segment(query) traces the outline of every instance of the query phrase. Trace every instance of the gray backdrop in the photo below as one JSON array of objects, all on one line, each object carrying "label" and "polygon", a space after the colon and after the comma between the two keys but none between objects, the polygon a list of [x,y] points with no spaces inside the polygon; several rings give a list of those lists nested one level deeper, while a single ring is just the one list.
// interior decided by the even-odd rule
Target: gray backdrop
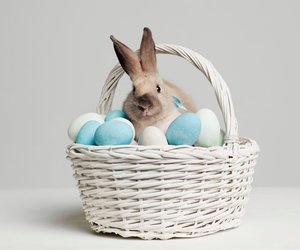
[{"label": "gray backdrop", "polygon": [[[300,167],[298,162],[299,150],[299,96],[300,74],[299,66],[300,48],[300,28],[299,1],[169,1],[33,1],[0,1],[0,106],[1,116],[0,145],[1,161],[0,188],[47,187],[73,187],[74,183],[69,162],[65,158],[65,150],[70,141],[67,136],[67,129],[70,121],[80,114],[95,111],[101,89],[108,73],[117,61],[109,36],[113,34],[134,49],[139,47],[143,26],[151,27],[156,43],[172,43],[182,45],[197,51],[210,60],[220,72],[229,85],[234,102],[241,135],[256,139],[261,147],[261,154],[256,169],[254,185],[261,186],[299,186]],[[158,59],[160,72],[163,77],[180,85],[194,97],[199,108],[206,107],[213,109],[221,117],[213,91],[202,74],[182,59],[172,56],[160,55]],[[123,77],[115,97],[114,107],[119,108],[130,88],[129,77]]]}]

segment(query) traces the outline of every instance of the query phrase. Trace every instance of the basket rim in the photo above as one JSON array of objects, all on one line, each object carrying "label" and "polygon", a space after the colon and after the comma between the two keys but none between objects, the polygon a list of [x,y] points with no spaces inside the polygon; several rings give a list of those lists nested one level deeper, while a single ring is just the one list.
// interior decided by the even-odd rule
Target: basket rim
[{"label": "basket rim", "polygon": [[[87,145],[76,143],[72,143],[67,146],[67,150],[68,152],[71,148],[82,149],[89,151],[104,150],[108,150],[108,151],[120,149],[142,149],[143,151],[150,150],[170,151],[169,150],[175,151],[173,150],[189,149],[197,151],[199,150],[204,151],[230,150],[231,152],[232,148],[230,144],[230,146],[226,144],[226,143],[221,146],[201,147],[197,146],[181,145],[163,145],[165,146],[157,145],[150,145],[146,146],[142,145],[135,145],[131,144],[127,145],[110,145],[103,146],[91,145]],[[237,149],[245,147],[249,148],[250,147],[257,148],[257,152],[261,151],[260,150],[259,146],[255,140],[245,137],[240,137],[238,143],[236,143],[237,147]],[[235,151],[238,152],[238,150]]]}]

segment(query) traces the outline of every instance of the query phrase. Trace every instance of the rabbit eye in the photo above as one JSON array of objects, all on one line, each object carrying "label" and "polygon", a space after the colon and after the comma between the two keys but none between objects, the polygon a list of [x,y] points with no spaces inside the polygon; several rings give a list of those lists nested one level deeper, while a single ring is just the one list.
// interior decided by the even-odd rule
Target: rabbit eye
[{"label": "rabbit eye", "polygon": [[132,90],[134,93],[136,89],[134,85]]},{"label": "rabbit eye", "polygon": [[158,93],[160,93],[161,92],[161,88],[158,84],[156,87]]}]

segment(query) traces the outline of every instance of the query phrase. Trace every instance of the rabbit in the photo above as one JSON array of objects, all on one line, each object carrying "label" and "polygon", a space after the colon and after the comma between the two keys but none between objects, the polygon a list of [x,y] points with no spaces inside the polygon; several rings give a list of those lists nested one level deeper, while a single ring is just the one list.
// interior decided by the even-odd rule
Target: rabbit
[{"label": "rabbit", "polygon": [[121,66],[131,79],[133,86],[132,90],[128,95],[123,104],[123,110],[127,115],[134,126],[136,134],[135,139],[137,140],[144,128],[148,126],[156,126],[165,132],[172,121],[181,114],[173,102],[173,96],[179,99],[185,108],[187,112],[196,112],[195,104],[190,96],[179,87],[168,81],[164,80],[160,77],[157,69],[155,45],[153,40],[151,30],[146,27],[144,29],[139,53],[135,53],[128,47],[113,36],[110,37],[113,43],[114,49]]}]

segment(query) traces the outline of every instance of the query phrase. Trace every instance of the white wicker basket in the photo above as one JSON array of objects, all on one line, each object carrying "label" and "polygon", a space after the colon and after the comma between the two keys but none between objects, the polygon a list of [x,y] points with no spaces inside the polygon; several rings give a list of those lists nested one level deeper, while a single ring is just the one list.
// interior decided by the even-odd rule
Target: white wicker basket
[{"label": "white wicker basket", "polygon": [[[226,83],[210,62],[197,53],[181,46],[164,44],[156,46],[157,53],[177,55],[186,59],[204,73],[214,89],[226,126],[225,145],[207,148],[184,146],[137,146],[133,145],[121,146],[87,146],[76,144],[70,145],[67,150],[67,156],[71,161],[87,220],[95,232],[115,233],[125,237],[139,237],[145,239],[166,239],[174,237],[194,237],[206,235],[238,226],[251,189],[252,178],[259,149],[255,141],[238,137],[238,129],[231,97]],[[105,115],[110,109],[117,84],[124,72],[118,63],[111,71],[102,90],[98,112]]]}]

